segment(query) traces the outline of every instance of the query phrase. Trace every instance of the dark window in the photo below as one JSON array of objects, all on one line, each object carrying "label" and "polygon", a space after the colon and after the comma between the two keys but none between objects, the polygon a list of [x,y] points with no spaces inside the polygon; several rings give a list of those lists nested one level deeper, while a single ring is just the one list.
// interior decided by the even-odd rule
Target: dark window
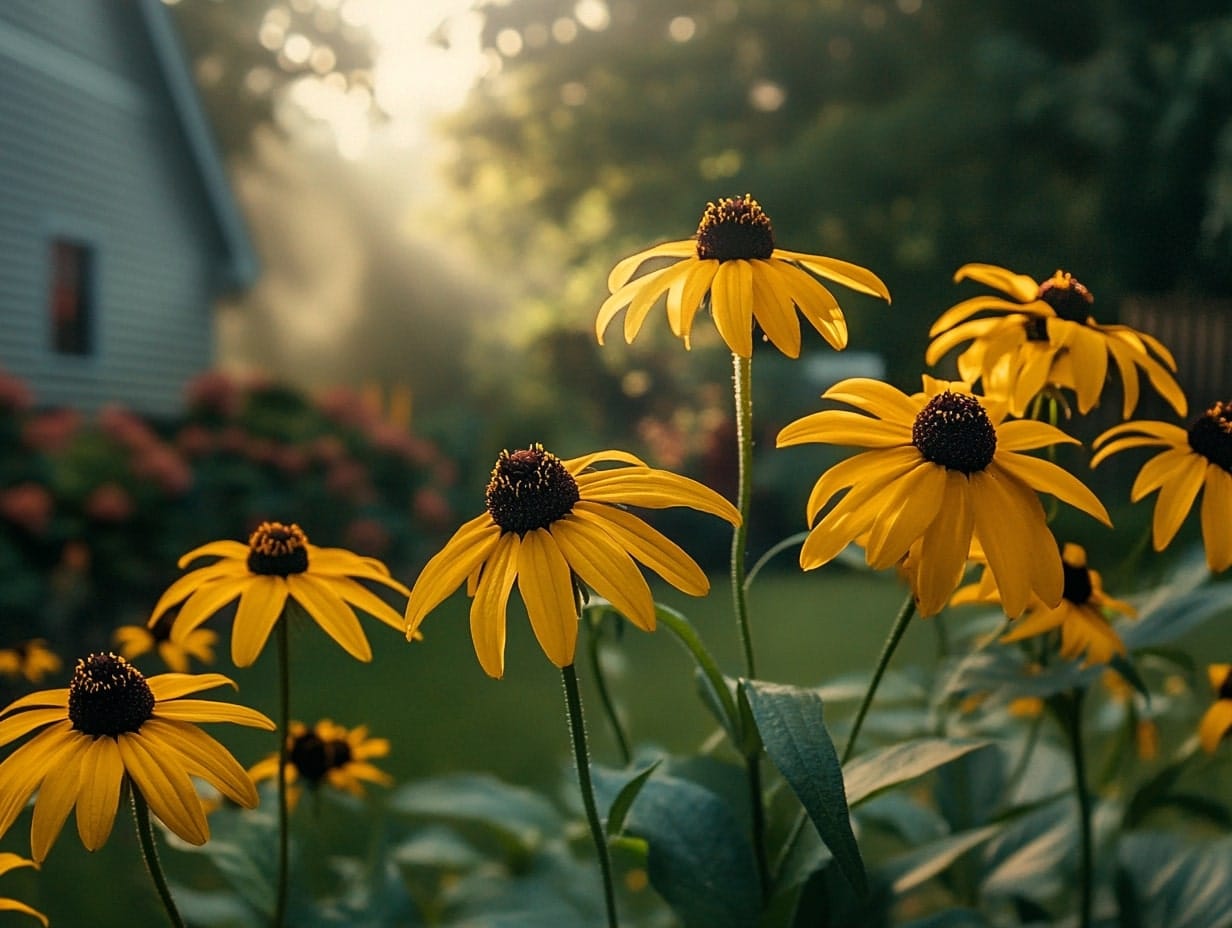
[{"label": "dark window", "polygon": [[86,243],[62,238],[52,239],[50,254],[50,280],[49,307],[51,323],[52,347],[55,353],[82,356],[91,355],[94,350],[95,296],[94,290],[95,258],[94,249]]}]

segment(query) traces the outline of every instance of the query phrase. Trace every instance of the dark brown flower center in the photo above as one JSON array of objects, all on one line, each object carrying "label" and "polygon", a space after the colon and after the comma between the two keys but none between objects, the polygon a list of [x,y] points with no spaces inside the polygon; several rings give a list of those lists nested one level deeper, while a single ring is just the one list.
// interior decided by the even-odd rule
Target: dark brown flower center
[{"label": "dark brown flower center", "polygon": [[1188,441],[1191,449],[1231,474],[1232,472],[1232,401],[1215,402],[1188,429]]},{"label": "dark brown flower center", "polygon": [[917,416],[912,429],[912,442],[927,461],[967,474],[984,470],[993,460],[997,442],[995,429],[982,404],[970,394],[947,391],[933,397]]},{"label": "dark brown flower center", "polygon": [[538,443],[529,448],[512,452],[502,451],[494,467],[486,492],[486,506],[493,519],[503,531],[523,533],[547,527],[570,512],[581,497],[576,481],[558,457],[548,452]]},{"label": "dark brown flower center", "polygon": [[775,248],[773,228],[770,220],[756,200],[746,194],[738,198],[723,198],[708,204],[700,220],[696,234],[698,258],[723,261],[737,259],[769,259]]},{"label": "dark brown flower center", "polygon": [[247,566],[251,573],[284,577],[293,574],[306,572],[308,568],[307,536],[297,524],[286,525],[280,522],[262,522],[250,536]]},{"label": "dark brown flower center", "polygon": [[1075,605],[1084,605],[1089,601],[1093,593],[1093,586],[1089,569],[1084,566],[1076,566],[1063,561],[1063,571],[1064,577],[1063,598]]},{"label": "dark brown flower center", "polygon": [[68,715],[74,729],[90,736],[117,736],[123,733],[136,732],[153,714],[155,699],[145,677],[124,658],[110,653],[96,653],[78,661],[69,684]]},{"label": "dark brown flower center", "polygon": [[1070,321],[1085,324],[1090,316],[1090,310],[1095,298],[1084,285],[1067,272],[1057,270],[1051,278],[1040,285],[1038,298],[1048,304],[1060,318]]},{"label": "dark brown flower center", "polygon": [[342,739],[323,739],[314,731],[308,731],[292,740],[289,753],[289,759],[301,776],[313,784],[319,783],[328,771],[343,767],[352,760],[352,751],[349,743]]}]

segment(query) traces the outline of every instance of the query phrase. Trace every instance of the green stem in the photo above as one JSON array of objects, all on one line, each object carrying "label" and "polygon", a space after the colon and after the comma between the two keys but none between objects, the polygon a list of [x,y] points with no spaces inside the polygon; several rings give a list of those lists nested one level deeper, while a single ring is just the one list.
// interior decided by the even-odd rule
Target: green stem
[{"label": "green stem", "polygon": [[609,690],[601,667],[600,649],[602,634],[602,623],[604,615],[601,611],[597,616],[592,616],[589,623],[590,633],[588,643],[588,655],[590,665],[606,718],[614,736],[624,766],[628,766],[632,759],[630,745]]},{"label": "green stem", "polygon": [[755,860],[764,902],[769,899],[772,884],[768,861],[765,836],[766,826],[760,768],[761,750],[746,756],[746,776],[750,797],[751,827]]},{"label": "green stem", "polygon": [[160,863],[151,825],[148,805],[140,790],[133,784],[130,788],[131,800],[139,841],[145,863],[170,922],[176,928],[185,928],[185,924],[176,907]]},{"label": "green stem", "polygon": [[843,765],[851,758],[866,716],[871,706],[880,683],[893,655],[915,612],[915,602],[913,593],[909,592],[897,616],[884,644],[868,688],[859,707],[841,759]]},{"label": "green stem", "polygon": [[745,568],[752,485],[752,430],[751,359],[733,353],[733,378],[738,454],[738,492],[737,505],[741,518],[740,524],[734,528],[731,550],[731,572],[734,609],[745,661],[745,677],[756,680],[755,664],[748,612]]},{"label": "green stem", "polygon": [[748,572],[744,582],[746,591],[751,587],[755,578],[768,562],[780,553],[792,547],[800,545],[809,535],[810,531],[801,531],[777,543],[769,549],[759,558]]},{"label": "green stem", "polygon": [[1078,688],[1064,701],[1062,722],[1067,731],[1074,769],[1075,791],[1079,809],[1080,825],[1080,928],[1090,928],[1092,917],[1094,855],[1093,846],[1091,797],[1087,787],[1086,764],[1081,725],[1084,690]]},{"label": "green stem", "polygon": [[278,871],[275,901],[275,909],[272,922],[273,928],[282,928],[286,913],[289,883],[289,828],[287,770],[289,761],[288,744],[290,717],[290,672],[288,616],[285,612],[277,621],[277,643],[279,674],[279,757],[277,783],[278,813]]},{"label": "green stem", "polygon": [[561,669],[565,692],[567,715],[579,785],[590,830],[599,860],[603,884],[608,928],[618,928],[615,894],[610,856],[606,836],[598,815],[590,772],[590,765],[580,692],[574,667],[571,663]]}]

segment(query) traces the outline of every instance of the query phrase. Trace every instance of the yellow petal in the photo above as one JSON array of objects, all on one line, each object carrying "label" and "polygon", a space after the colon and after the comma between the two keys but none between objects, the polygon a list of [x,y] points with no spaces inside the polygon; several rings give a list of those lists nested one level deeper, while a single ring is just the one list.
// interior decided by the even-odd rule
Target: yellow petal
[{"label": "yellow petal", "polygon": [[934,337],[967,320],[976,313],[986,310],[994,310],[1004,313],[1022,314],[1025,309],[1024,305],[1007,301],[1002,298],[986,295],[980,295],[962,301],[946,310],[934,321],[928,333],[930,337]]},{"label": "yellow petal", "polygon": [[1060,343],[1069,349],[1073,356],[1074,385],[1080,412],[1085,415],[1097,403],[1105,382],[1108,362],[1108,351],[1105,338],[1097,331],[1081,324],[1059,320],[1049,320],[1049,330],[1051,334],[1054,324],[1061,323],[1062,339]]},{"label": "yellow petal", "polygon": [[1192,455],[1189,464],[1177,472],[1172,480],[1163,484],[1160,488],[1153,516],[1153,543],[1156,551],[1162,551],[1171,542],[1191,508],[1198,492],[1202,488],[1206,470],[1205,461],[1197,455]]},{"label": "yellow petal", "polygon": [[546,529],[537,529],[524,535],[518,554],[518,586],[536,638],[548,659],[559,668],[573,664],[578,628],[578,618],[569,563],[553,536]]},{"label": "yellow petal", "polygon": [[[640,280],[636,295],[630,302],[624,321],[624,337],[627,343],[631,343],[638,333],[651,309],[667,292],[679,282],[682,288],[691,268],[690,262],[681,262]],[[652,277],[654,281],[653,286],[649,285]]]},{"label": "yellow petal", "polygon": [[1018,420],[1003,423],[997,430],[997,451],[1016,452],[1036,449],[1059,443],[1080,444],[1078,440],[1052,425],[1035,420]]},{"label": "yellow petal", "polygon": [[246,563],[249,552],[248,545],[232,540],[218,540],[198,547],[190,551],[181,557],[177,563],[181,570],[193,561],[205,556],[216,556],[224,559],[240,561]]},{"label": "yellow petal", "polygon": [[483,574],[476,587],[469,615],[473,646],[481,666],[488,675],[498,679],[503,676],[507,618],[507,605],[514,581],[517,577],[521,539],[517,533],[511,532],[500,537],[487,560]]},{"label": "yellow petal", "polygon": [[6,833],[33,793],[53,766],[64,762],[81,743],[85,737],[71,728],[71,722],[67,719],[42,732],[16,749],[0,766],[0,834]]},{"label": "yellow petal", "polygon": [[781,429],[776,439],[776,446],[781,447],[810,442],[862,447],[888,448],[910,444],[910,432],[898,423],[885,421],[845,410],[823,410],[798,419]]},{"label": "yellow petal", "polygon": [[813,277],[793,265],[780,262],[773,262],[775,272],[768,278],[781,297],[785,293],[787,298],[827,341],[837,350],[845,348],[847,340],[846,323],[838,303],[833,294]]},{"label": "yellow petal", "polygon": [[921,540],[919,563],[915,574],[916,594],[920,616],[925,617],[939,613],[960,582],[970,549],[974,525],[969,479],[960,472],[946,469],[945,473],[946,485],[937,516],[926,530]]},{"label": "yellow petal", "polygon": [[1147,461],[1140,470],[1131,488],[1131,502],[1137,502],[1166,483],[1179,477],[1183,471],[1193,466],[1204,467],[1206,461],[1187,448],[1170,448]]},{"label": "yellow petal", "polygon": [[458,588],[477,567],[483,563],[502,532],[486,512],[460,527],[442,549],[428,561],[415,583],[408,601],[406,617],[408,639],[412,636],[427,614]]},{"label": "yellow petal", "polygon": [[707,576],[685,551],[665,536],[636,516],[618,507],[591,503],[583,500],[575,504],[572,513],[565,519],[574,519],[589,523],[598,530],[610,533],[624,549],[640,562],[656,572],[666,581],[681,591],[694,596],[703,596],[710,590]]},{"label": "yellow petal", "polygon": [[835,465],[821,475],[813,487],[806,505],[806,520],[810,525],[836,492],[844,488],[859,486],[864,497],[881,493],[882,489],[908,472],[923,460],[918,450],[913,445],[904,448],[880,449],[860,453]]},{"label": "yellow petal", "polygon": [[1232,476],[1213,464],[1207,466],[1201,508],[1201,527],[1208,566],[1215,574],[1232,567]]},{"label": "yellow petal", "polygon": [[154,814],[171,830],[186,842],[199,846],[208,840],[209,830],[202,805],[189,777],[175,753],[169,752],[157,741],[142,737],[140,733],[120,734],[116,742],[124,765],[130,777],[134,788],[140,791]]},{"label": "yellow petal", "polygon": [[206,780],[231,800],[246,808],[254,808],[258,802],[258,795],[251,777],[222,744],[192,724],[153,718],[142,724],[141,735],[157,742],[163,750],[175,751],[189,774]]},{"label": "yellow petal", "polygon": [[946,486],[946,469],[922,460],[912,471],[898,480],[883,501],[883,509],[874,522],[867,545],[867,562],[875,569],[884,569],[899,561],[933,521],[943,503]]},{"label": "yellow petal", "polygon": [[1021,525],[1028,519],[1037,518],[1043,522],[1042,508],[1039,512],[1023,511],[1017,500],[1007,490],[994,470],[989,469],[970,475],[971,499],[976,534],[984,551],[989,568],[993,572],[1006,614],[1012,618],[1020,615],[1030,603],[1032,590],[1029,559],[1053,557],[1060,563],[1060,554],[1054,543],[1051,551],[1030,550],[1023,540]]},{"label": "yellow petal", "polygon": [[329,582],[331,589],[347,602],[357,607],[365,613],[394,628],[402,630],[406,627],[403,615],[366,587],[350,578],[332,578]]},{"label": "yellow petal", "polygon": [[[933,366],[953,348],[967,341],[978,342],[988,337],[999,328],[1007,325],[1007,317],[986,317],[965,322],[936,335],[926,348],[925,361],[927,365]],[[1009,326],[1019,327],[1020,323],[1008,321]],[[1009,317],[1010,321],[1016,317]]]},{"label": "yellow petal", "polygon": [[911,429],[924,404],[913,400],[900,390],[881,381],[869,378],[849,378],[836,383],[822,394],[824,398],[846,403],[885,421],[897,423]]},{"label": "yellow petal", "polygon": [[[606,329],[616,314],[632,304],[637,303],[642,306],[641,319],[644,319],[646,311],[666,292],[668,285],[664,285],[664,279],[668,271],[676,270],[675,266],[659,269],[632,282],[612,293],[602,304],[596,318],[596,336],[600,345],[604,344],[604,337]],[[630,342],[637,329],[631,331],[627,325],[625,329],[626,337]]]},{"label": "yellow petal", "polygon": [[290,578],[270,576],[254,578],[241,597],[232,628],[231,650],[233,663],[238,667],[249,667],[257,658],[264,646],[273,627],[284,616],[284,609],[290,589]]},{"label": "yellow petal", "polygon": [[224,675],[216,673],[196,674],[166,673],[147,678],[148,683],[157,703],[177,699],[182,696],[225,685],[238,689],[234,681]]},{"label": "yellow petal", "polygon": [[662,243],[625,258],[618,262],[609,274],[608,283],[609,292],[614,292],[624,286],[643,263],[654,258],[685,258],[696,255],[696,240],[689,239]]},{"label": "yellow petal", "polygon": [[319,626],[349,654],[359,660],[366,662],[372,659],[372,650],[360,623],[352,608],[332,587],[329,581],[315,577],[309,573],[288,575],[287,582],[291,596],[303,607]]},{"label": "yellow petal", "polygon": [[240,705],[211,700],[178,699],[167,702],[155,704],[154,717],[176,722],[207,723],[232,723],[269,730],[274,730],[276,726],[270,719],[256,710]]},{"label": "yellow petal", "polygon": [[58,688],[56,689],[39,691],[20,697],[9,704],[0,712],[0,716],[8,715],[19,710],[35,707],[56,707],[67,711],[69,692],[68,688]]},{"label": "yellow petal", "polygon": [[255,577],[251,575],[246,574],[239,577],[222,579],[215,581],[191,594],[181,607],[174,624],[184,633],[192,630],[210,618],[247,589]]},{"label": "yellow petal", "polygon": [[995,265],[980,263],[968,263],[959,268],[955,273],[953,279],[955,283],[968,279],[996,288],[1008,294],[1016,300],[1025,303],[1036,300],[1039,292],[1039,284],[1032,278]]},{"label": "yellow petal", "polygon": [[753,318],[752,293],[752,267],[748,261],[739,259],[721,262],[711,286],[711,313],[717,329],[732,352],[745,358],[752,357],[752,322]]},{"label": "yellow petal", "polygon": [[1201,745],[1206,752],[1212,754],[1216,751],[1223,737],[1232,726],[1232,700],[1219,699],[1206,711],[1199,725],[1199,738]]},{"label": "yellow petal", "polygon": [[[673,332],[683,339],[686,349],[690,347],[690,335],[693,322],[705,296],[712,283],[720,262],[716,260],[706,260],[691,263],[689,273],[682,281],[677,280],[668,294],[667,308],[670,324]],[[679,301],[677,306],[677,292]]]},{"label": "yellow petal", "polygon": [[108,737],[95,738],[84,754],[80,767],[80,783],[76,814],[77,830],[84,846],[92,851],[102,847],[106,842],[112,829],[119,803],[125,767],[116,741]]},{"label": "yellow petal", "polygon": [[865,294],[882,298],[888,302],[891,298],[888,289],[878,276],[864,267],[852,263],[829,257],[785,250],[776,248],[771,257],[797,262],[815,274]]},{"label": "yellow petal", "polygon": [[1099,520],[1111,528],[1111,520],[1104,506],[1089,488],[1066,470],[1049,461],[1013,452],[1004,452],[997,450],[991,469],[1000,469],[1016,478],[1032,490],[1050,494]]},{"label": "yellow petal", "polygon": [[11,911],[29,915],[37,919],[47,928],[49,921],[45,915],[26,904],[13,899],[4,898],[0,898],[0,911]]},{"label": "yellow petal", "polygon": [[63,720],[67,716],[63,707],[29,709],[10,716],[0,722],[0,745],[8,744],[24,736],[37,728]]},{"label": "yellow petal", "polygon": [[582,499],[651,508],[684,506],[722,518],[734,525],[740,524],[740,512],[717,492],[694,480],[666,471],[649,468],[628,467],[579,475],[576,479]]},{"label": "yellow petal", "polygon": [[801,346],[801,331],[794,307],[790,298],[784,298],[773,285],[774,274],[772,265],[768,261],[752,261],[754,269],[752,281],[753,287],[754,315],[769,340],[786,356],[794,359],[799,357]]},{"label": "yellow petal", "polygon": [[571,475],[577,476],[599,461],[613,461],[645,467],[647,466],[643,460],[630,453],[622,451],[609,449],[561,461]]},{"label": "yellow petal", "polygon": [[[70,752],[50,769],[40,786],[31,823],[31,854],[36,861],[41,862],[45,860],[83,786],[90,792],[94,791],[95,764],[86,766],[83,785],[82,759],[90,753],[93,744],[84,740],[76,750]],[[98,789],[106,790],[106,782],[99,782]],[[87,850],[94,850],[100,845],[87,846]],[[118,779],[117,775],[116,798],[118,803]],[[114,817],[115,806],[113,802],[112,813]],[[93,740],[111,741],[106,738]]]},{"label": "yellow petal", "polygon": [[227,578],[232,579],[249,576],[245,561],[224,560],[189,573],[177,579],[160,597],[153,609],[147,624],[152,625],[170,608],[187,597],[195,591]]},{"label": "yellow petal", "polygon": [[654,630],[656,622],[653,599],[647,583],[630,556],[600,526],[581,520],[572,520],[565,518],[553,524],[552,535],[569,566],[587,586],[611,602],[614,608],[640,628],[649,631]]}]

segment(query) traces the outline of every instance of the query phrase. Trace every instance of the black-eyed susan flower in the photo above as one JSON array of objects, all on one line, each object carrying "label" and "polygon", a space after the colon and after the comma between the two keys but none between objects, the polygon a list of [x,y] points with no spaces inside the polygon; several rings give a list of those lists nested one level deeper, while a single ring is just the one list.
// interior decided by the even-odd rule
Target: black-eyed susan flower
[{"label": "black-eyed susan flower", "polygon": [[246,667],[256,660],[289,599],[295,601],[347,652],[361,661],[371,660],[372,650],[355,613],[356,607],[390,626],[403,629],[403,617],[359,580],[381,584],[407,596],[410,590],[392,577],[380,561],[339,548],[323,548],[312,545],[299,525],[265,521],[253,532],[247,545],[231,540],[214,541],[190,551],[178,560],[181,569],[201,557],[218,557],[215,562],[191,572],[174,582],[159,600],[148,623],[153,628],[165,611],[182,602],[173,628],[183,638],[226,605],[239,598],[231,634],[231,654],[235,666]]},{"label": "black-eyed susan flower", "polygon": [[[1064,581],[1062,597],[1058,605],[1050,606],[1037,598],[1001,639],[1006,642],[1018,641],[1060,630],[1060,655],[1066,659],[1083,659],[1084,666],[1109,662],[1114,656],[1126,654],[1126,647],[1109,621],[1109,612],[1118,612],[1131,618],[1138,614],[1132,605],[1107,595],[1103,588],[1101,574],[1087,566],[1087,555],[1083,546],[1067,542],[1061,552]],[[986,570],[978,581],[958,590],[951,599],[951,604],[975,603],[1000,603],[999,593],[991,573]]]},{"label": "black-eyed susan flower", "polygon": [[[408,638],[414,634],[428,613],[465,582],[472,599],[470,618],[472,638],[479,661],[490,677],[503,675],[507,601],[516,582],[538,642],[551,662],[562,668],[573,664],[577,633],[579,584],[597,593],[642,630],[654,630],[656,621],[652,594],[636,563],[647,566],[680,591],[699,597],[708,593],[709,582],[702,570],[680,547],[626,509],[626,505],[653,508],[686,506],[739,524],[739,513],[721,495],[690,479],[650,467],[629,453],[607,450],[564,461],[537,444],[526,449],[500,453],[486,490],[486,512],[464,524],[424,568],[411,591],[406,617]],[[598,462],[611,462],[623,466],[591,470]]]},{"label": "black-eyed susan flower", "polygon": [[[297,721],[291,723],[287,740],[287,764],[288,802],[293,807],[298,801],[301,782],[311,789],[317,789],[323,784],[358,797],[363,797],[365,782],[386,786],[393,784],[393,778],[370,762],[389,755],[390,746],[387,739],[369,737],[366,725],[348,729],[324,718],[311,727]],[[275,779],[278,775],[279,755],[273,754],[250,768],[249,773],[254,782]]]},{"label": "black-eyed susan flower", "polygon": [[[890,300],[886,285],[868,269],[835,258],[777,249],[772,223],[758,202],[747,194],[742,197],[722,198],[707,205],[694,238],[660,244],[621,260],[609,274],[608,284],[611,294],[600,308],[595,331],[601,344],[610,321],[627,306],[623,332],[628,343],[637,335],[651,309],[666,295],[666,309],[670,330],[689,347],[694,317],[707,298],[715,326],[732,352],[744,358],[752,357],[754,320],[773,344],[788,357],[798,357],[802,343],[797,309],[836,350],[846,347],[847,325],[836,298],[816,277],[836,282],[859,292]],[[667,267],[631,279],[644,262],[659,258],[679,259]]]},{"label": "black-eyed susan flower", "polygon": [[1165,449],[1144,464],[1131,488],[1131,501],[1137,502],[1153,491],[1159,491],[1153,516],[1153,545],[1156,551],[1163,551],[1171,543],[1201,490],[1200,520],[1207,564],[1212,572],[1220,572],[1232,565],[1232,401],[1213,404],[1186,429],[1165,422],[1145,420],[1123,423],[1103,432],[1094,442],[1096,452],[1091,461],[1093,468],[1113,453],[1136,447],[1161,447]]},{"label": "black-eyed susan flower", "polygon": [[[8,911],[21,913],[29,915],[38,920],[46,927],[49,923],[47,917],[28,905],[12,898],[0,897],[0,911]],[[24,867],[37,866],[35,862],[10,852],[0,852],[0,876],[12,870]]]},{"label": "black-eyed susan flower", "polygon": [[42,862],[75,805],[78,832],[85,847],[92,851],[102,847],[110,834],[124,781],[139,792],[157,817],[183,840],[200,846],[209,838],[209,828],[191,777],[201,777],[241,806],[254,807],[259,797],[247,773],[221,744],[198,727],[198,723],[226,722],[272,730],[273,722],[257,711],[238,705],[182,697],[233,682],[220,674],[164,674],[147,678],[122,657],[98,652],[78,661],[68,687],[37,692],[14,701],[0,713],[0,745],[8,744],[38,729],[44,729],[10,754],[0,766],[0,834],[6,833],[32,794],[37,791],[31,830],[32,857]]},{"label": "black-eyed susan flower", "polygon": [[[897,564],[911,551],[909,577],[921,616],[938,613],[958,585],[974,541],[982,548],[1008,614],[1019,616],[1035,597],[1054,605],[1061,599],[1065,581],[1061,560],[1037,493],[1046,492],[1108,524],[1106,509],[1086,486],[1056,464],[1020,453],[1074,439],[1052,426],[1032,420],[1003,422],[1004,408],[970,393],[966,385],[924,378],[924,391],[910,396],[882,382],[861,378],[844,380],[822,394],[869,414],[825,409],[788,424],[778,435],[778,447],[810,442],[870,447],[821,474],[807,500],[807,519],[815,523],[802,547],[799,564],[807,571],[829,562],[853,541],[864,544],[869,565],[880,570]],[[847,493],[816,521],[836,494]]]},{"label": "black-eyed susan flower", "polygon": [[22,678],[33,684],[40,683],[47,674],[58,673],[62,666],[62,661],[47,645],[44,639],[31,639],[10,648],[0,649],[0,674],[13,678]]},{"label": "black-eyed susan flower", "polygon": [[[1084,414],[1097,404],[1106,380],[1110,357],[1121,375],[1123,390],[1123,416],[1127,418],[1138,405],[1140,368],[1153,387],[1182,416],[1186,411],[1186,400],[1172,373],[1177,367],[1169,350],[1155,338],[1125,325],[1102,325],[1090,315],[1094,299],[1090,291],[1070,274],[1060,270],[1043,282],[991,264],[966,264],[954,274],[955,283],[968,278],[1003,292],[1009,299],[985,294],[965,300],[945,311],[932,326],[925,362],[933,366],[951,349],[967,341],[972,344],[958,356],[959,378],[971,383],[981,380],[986,396],[1006,398],[1012,416],[1023,416],[1032,399],[1047,387],[1062,388],[1075,392],[1079,411]],[[971,319],[976,313],[995,313]]]},{"label": "black-eyed susan flower", "polygon": [[1199,740],[1202,747],[1207,753],[1214,753],[1227,733],[1232,727],[1232,664],[1224,663],[1216,663],[1208,666],[1208,676],[1211,687],[1215,694],[1215,701],[1204,714],[1199,725]]},{"label": "black-eyed susan flower", "polygon": [[190,657],[206,665],[214,662],[213,647],[217,640],[217,634],[209,629],[195,628],[186,632],[181,628],[177,630],[172,612],[166,612],[151,626],[122,626],[113,633],[113,640],[123,657],[131,661],[147,653],[156,652],[165,665],[173,672],[186,673],[190,670]]}]

